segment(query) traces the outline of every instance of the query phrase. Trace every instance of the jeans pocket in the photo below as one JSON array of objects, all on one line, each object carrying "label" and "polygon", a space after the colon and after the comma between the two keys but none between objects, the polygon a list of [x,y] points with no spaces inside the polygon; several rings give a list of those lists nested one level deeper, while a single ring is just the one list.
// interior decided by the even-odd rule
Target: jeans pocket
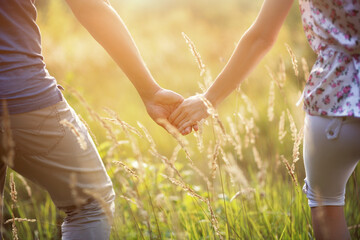
[{"label": "jeans pocket", "polygon": [[53,106],[38,110],[16,116],[13,122],[15,126],[12,127],[15,144],[16,151],[22,154],[29,155],[47,155],[52,151],[65,135],[65,131],[64,127],[60,123],[60,119],[57,107],[57,104],[53,105]]}]

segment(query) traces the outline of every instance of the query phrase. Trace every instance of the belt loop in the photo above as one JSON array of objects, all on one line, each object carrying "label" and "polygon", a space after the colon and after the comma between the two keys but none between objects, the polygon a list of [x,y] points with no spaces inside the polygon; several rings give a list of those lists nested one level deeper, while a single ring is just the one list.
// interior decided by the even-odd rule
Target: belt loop
[{"label": "belt loop", "polygon": [[346,118],[340,117],[333,117],[330,122],[326,128],[325,132],[326,132],[327,139],[332,140],[338,138],[339,134],[341,129],[342,123]]}]

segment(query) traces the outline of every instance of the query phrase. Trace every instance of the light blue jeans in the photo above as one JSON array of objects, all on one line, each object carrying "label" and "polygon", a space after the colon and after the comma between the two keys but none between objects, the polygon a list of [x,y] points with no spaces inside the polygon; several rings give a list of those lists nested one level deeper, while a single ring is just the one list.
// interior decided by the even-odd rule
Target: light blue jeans
[{"label": "light blue jeans", "polygon": [[[32,181],[38,184],[47,190],[56,206],[67,214],[62,225],[62,239],[67,240],[80,239],[95,240],[109,239],[111,227],[110,223],[114,209],[114,201],[115,195],[111,181],[93,142],[86,128],[74,111],[65,100],[43,109],[26,113],[10,115],[12,133],[15,144],[15,154],[13,170]],[[64,126],[59,122],[64,119],[71,123],[83,136],[86,143],[86,149],[81,148],[77,138],[69,127]],[[0,191],[3,192],[7,166],[1,160],[0,165]],[[2,128],[1,139],[4,132]]]},{"label": "light blue jeans", "polygon": [[303,190],[307,195],[309,206],[311,207],[331,205],[336,206],[343,206],[345,203],[345,188],[348,180],[360,159],[360,118],[348,117],[326,117],[306,115],[304,127],[304,160],[306,175],[305,183]]}]

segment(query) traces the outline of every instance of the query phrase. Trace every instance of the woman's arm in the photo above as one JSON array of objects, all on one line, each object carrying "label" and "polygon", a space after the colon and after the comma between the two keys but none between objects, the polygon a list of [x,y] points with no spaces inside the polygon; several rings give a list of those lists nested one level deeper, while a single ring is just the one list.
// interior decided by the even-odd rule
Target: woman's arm
[{"label": "woman's arm", "polygon": [[122,20],[107,0],[66,0],[74,14],[79,21],[88,31],[104,48],[128,77],[137,90],[145,105],[150,116],[159,124],[163,126],[163,121],[158,121],[158,119],[165,118],[166,120],[171,113],[183,100],[181,96],[171,91],[162,89],[155,81],[145,64],[130,34]]},{"label": "woman's arm", "polygon": [[[218,76],[214,82],[202,96],[206,98],[215,108],[220,103],[247,77],[273,45],[277,37],[283,23],[291,7],[293,0],[265,0],[263,5],[255,21],[249,29],[244,34],[240,40],[232,56],[222,71]],[[184,134],[188,134],[191,130],[191,126],[202,119],[207,117],[207,110],[200,96],[194,96],[185,100],[170,116],[169,121],[175,126]]]}]

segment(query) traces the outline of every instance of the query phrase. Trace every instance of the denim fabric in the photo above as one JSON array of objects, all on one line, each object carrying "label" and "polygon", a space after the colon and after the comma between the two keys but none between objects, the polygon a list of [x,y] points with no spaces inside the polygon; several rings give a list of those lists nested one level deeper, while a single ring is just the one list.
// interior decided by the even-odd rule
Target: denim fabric
[{"label": "denim fabric", "polygon": [[[56,206],[60,209],[65,211],[68,215],[63,224],[63,239],[108,239],[110,232],[110,224],[112,216],[105,216],[106,208],[110,209],[111,215],[114,210],[113,202],[115,197],[112,183],[93,142],[85,126],[80,120],[74,111],[65,100],[49,107],[26,113],[10,115],[12,133],[15,144],[15,156],[13,169],[18,173],[38,184],[47,190]],[[81,147],[76,136],[70,129],[59,122],[64,119],[71,123],[84,137],[86,144],[86,150]],[[6,169],[1,161],[0,166],[0,174],[1,192],[4,186],[1,180],[5,179]],[[95,196],[101,197],[100,202],[94,200]]]}]

